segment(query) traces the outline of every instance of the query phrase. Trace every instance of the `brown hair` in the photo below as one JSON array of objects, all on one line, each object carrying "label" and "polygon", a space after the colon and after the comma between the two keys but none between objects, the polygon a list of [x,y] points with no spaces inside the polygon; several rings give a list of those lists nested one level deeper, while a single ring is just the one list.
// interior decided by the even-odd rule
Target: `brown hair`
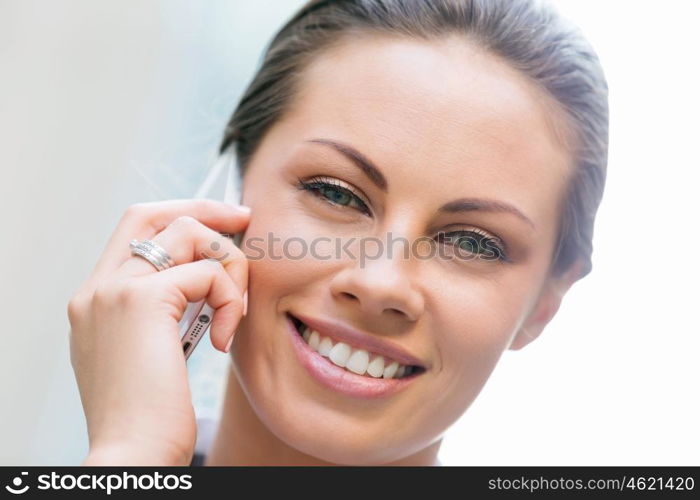
[{"label": "brown hair", "polygon": [[378,33],[429,40],[456,33],[465,35],[488,51],[506,60],[554,97],[564,111],[576,135],[575,169],[569,183],[560,220],[555,251],[550,270],[555,276],[563,273],[580,257],[585,262],[579,278],[590,273],[594,220],[604,189],[607,164],[608,134],[608,90],[606,80],[596,53],[578,29],[558,14],[550,4],[534,0],[310,0],[278,32],[267,46],[261,64],[240,100],[226,128],[220,148],[222,153],[234,142],[239,171],[242,176],[264,134],[286,111],[298,89],[299,76],[310,61],[324,50],[345,40],[347,34]]}]

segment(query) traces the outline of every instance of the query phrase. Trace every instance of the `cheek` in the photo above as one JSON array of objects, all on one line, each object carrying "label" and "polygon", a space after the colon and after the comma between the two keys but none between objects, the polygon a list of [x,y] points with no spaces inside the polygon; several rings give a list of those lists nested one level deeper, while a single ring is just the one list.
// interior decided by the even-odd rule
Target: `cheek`
[{"label": "cheek", "polygon": [[[476,381],[488,376],[502,353],[506,349],[514,327],[514,321],[509,320],[507,315],[500,310],[488,307],[478,308],[464,308],[460,312],[465,318],[461,323],[453,324],[451,328],[444,330],[439,340],[443,345],[441,352],[444,360],[445,372],[457,378]],[[497,315],[491,311],[500,311]]]},{"label": "cheek", "polygon": [[[275,209],[263,214],[259,212],[252,218],[241,243],[241,248],[248,258],[250,287],[258,290],[262,287],[266,294],[283,295],[301,290],[303,285],[324,275],[332,266],[333,259],[324,258],[333,255],[329,244],[323,238],[328,236],[318,225],[304,218],[293,210],[281,210]],[[323,259],[315,258],[319,254]]]},{"label": "cheek", "polygon": [[440,380],[439,385],[444,389],[441,393],[441,403],[458,411],[464,410],[476,397],[492,373],[501,355],[508,346],[513,334],[519,323],[521,298],[513,291],[509,292],[499,284],[487,279],[474,279],[459,286],[443,286],[441,291],[434,291],[441,299],[435,311],[436,318],[434,340],[439,359],[439,370],[436,375]]}]

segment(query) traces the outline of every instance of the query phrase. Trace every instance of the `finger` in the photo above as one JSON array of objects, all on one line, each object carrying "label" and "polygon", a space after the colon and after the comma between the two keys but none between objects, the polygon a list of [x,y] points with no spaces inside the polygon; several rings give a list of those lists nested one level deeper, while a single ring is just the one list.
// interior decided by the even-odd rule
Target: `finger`
[{"label": "finger", "polygon": [[188,302],[196,302],[205,298],[207,302],[214,310],[210,333],[211,342],[216,349],[225,352],[228,343],[233,335],[242,315],[243,309],[243,293],[231,279],[221,264],[214,260],[200,260],[170,268],[161,272],[134,278],[150,290],[159,290],[168,289],[180,295],[180,302],[177,307],[182,315]]},{"label": "finger", "polygon": [[250,212],[246,207],[208,199],[178,199],[156,202],[138,203],[129,207],[120,220],[92,273],[86,281],[86,287],[92,289],[107,275],[119,267],[121,263],[130,258],[129,242],[133,239],[151,238],[180,216],[189,215],[211,228],[222,233],[233,234],[243,231],[249,222]]},{"label": "finger", "polygon": [[[211,229],[192,217],[188,216],[182,216],[177,218],[162,231],[152,238],[152,241],[164,249],[174,261],[175,266],[202,259],[210,259],[219,261],[243,293],[247,288],[247,263],[245,254],[235,245],[231,239]],[[132,256],[120,265],[116,272],[116,276],[139,276],[156,272],[154,266],[144,259],[138,256]]]}]

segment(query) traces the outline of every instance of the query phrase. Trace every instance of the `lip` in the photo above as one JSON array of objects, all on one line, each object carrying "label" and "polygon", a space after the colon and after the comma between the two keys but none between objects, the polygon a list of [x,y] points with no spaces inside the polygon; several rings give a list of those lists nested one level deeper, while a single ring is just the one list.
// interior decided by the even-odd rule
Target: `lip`
[{"label": "lip", "polygon": [[[414,374],[398,379],[393,378],[389,379],[376,378],[355,374],[336,365],[312,349],[302,338],[295,326],[290,316],[285,314],[287,329],[294,349],[300,362],[306,369],[313,379],[325,387],[352,397],[364,399],[376,399],[393,395],[409,386],[421,373]],[[305,322],[300,316],[293,315]]]},{"label": "lip", "polygon": [[350,327],[336,320],[309,317],[302,314],[290,313],[305,324],[310,328],[317,331],[322,336],[327,336],[336,341],[340,341],[348,344],[355,348],[364,349],[372,353],[381,355],[396,361],[401,364],[406,365],[414,365],[420,367],[424,370],[427,368],[423,362],[402,347],[391,342],[377,338],[373,336]]}]

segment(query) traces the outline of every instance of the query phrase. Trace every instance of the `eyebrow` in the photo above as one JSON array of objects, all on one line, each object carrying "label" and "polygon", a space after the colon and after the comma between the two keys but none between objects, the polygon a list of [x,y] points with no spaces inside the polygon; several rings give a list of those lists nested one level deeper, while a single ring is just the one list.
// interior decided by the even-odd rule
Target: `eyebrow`
[{"label": "eyebrow", "polygon": [[[514,206],[504,202],[496,200],[479,198],[461,198],[447,203],[440,207],[438,211],[445,213],[454,213],[476,211],[482,211],[508,213],[513,214],[530,225],[534,230],[535,224],[525,214]],[[329,146],[342,154],[352,161],[356,166],[360,168],[373,183],[384,192],[388,192],[388,183],[385,176],[368,158],[351,146],[334,140],[321,138],[315,138],[305,142],[315,143]]]},{"label": "eyebrow", "polygon": [[440,212],[453,213],[483,210],[482,211],[510,213],[515,215],[530,225],[534,230],[535,224],[517,208],[509,204],[497,200],[473,198],[463,198],[444,204],[439,210]]},{"label": "eyebrow", "polygon": [[330,146],[348,158],[365,173],[368,178],[380,189],[386,193],[388,190],[388,183],[385,177],[381,172],[370,160],[357,150],[350,146],[330,139],[317,138],[306,141]]}]

